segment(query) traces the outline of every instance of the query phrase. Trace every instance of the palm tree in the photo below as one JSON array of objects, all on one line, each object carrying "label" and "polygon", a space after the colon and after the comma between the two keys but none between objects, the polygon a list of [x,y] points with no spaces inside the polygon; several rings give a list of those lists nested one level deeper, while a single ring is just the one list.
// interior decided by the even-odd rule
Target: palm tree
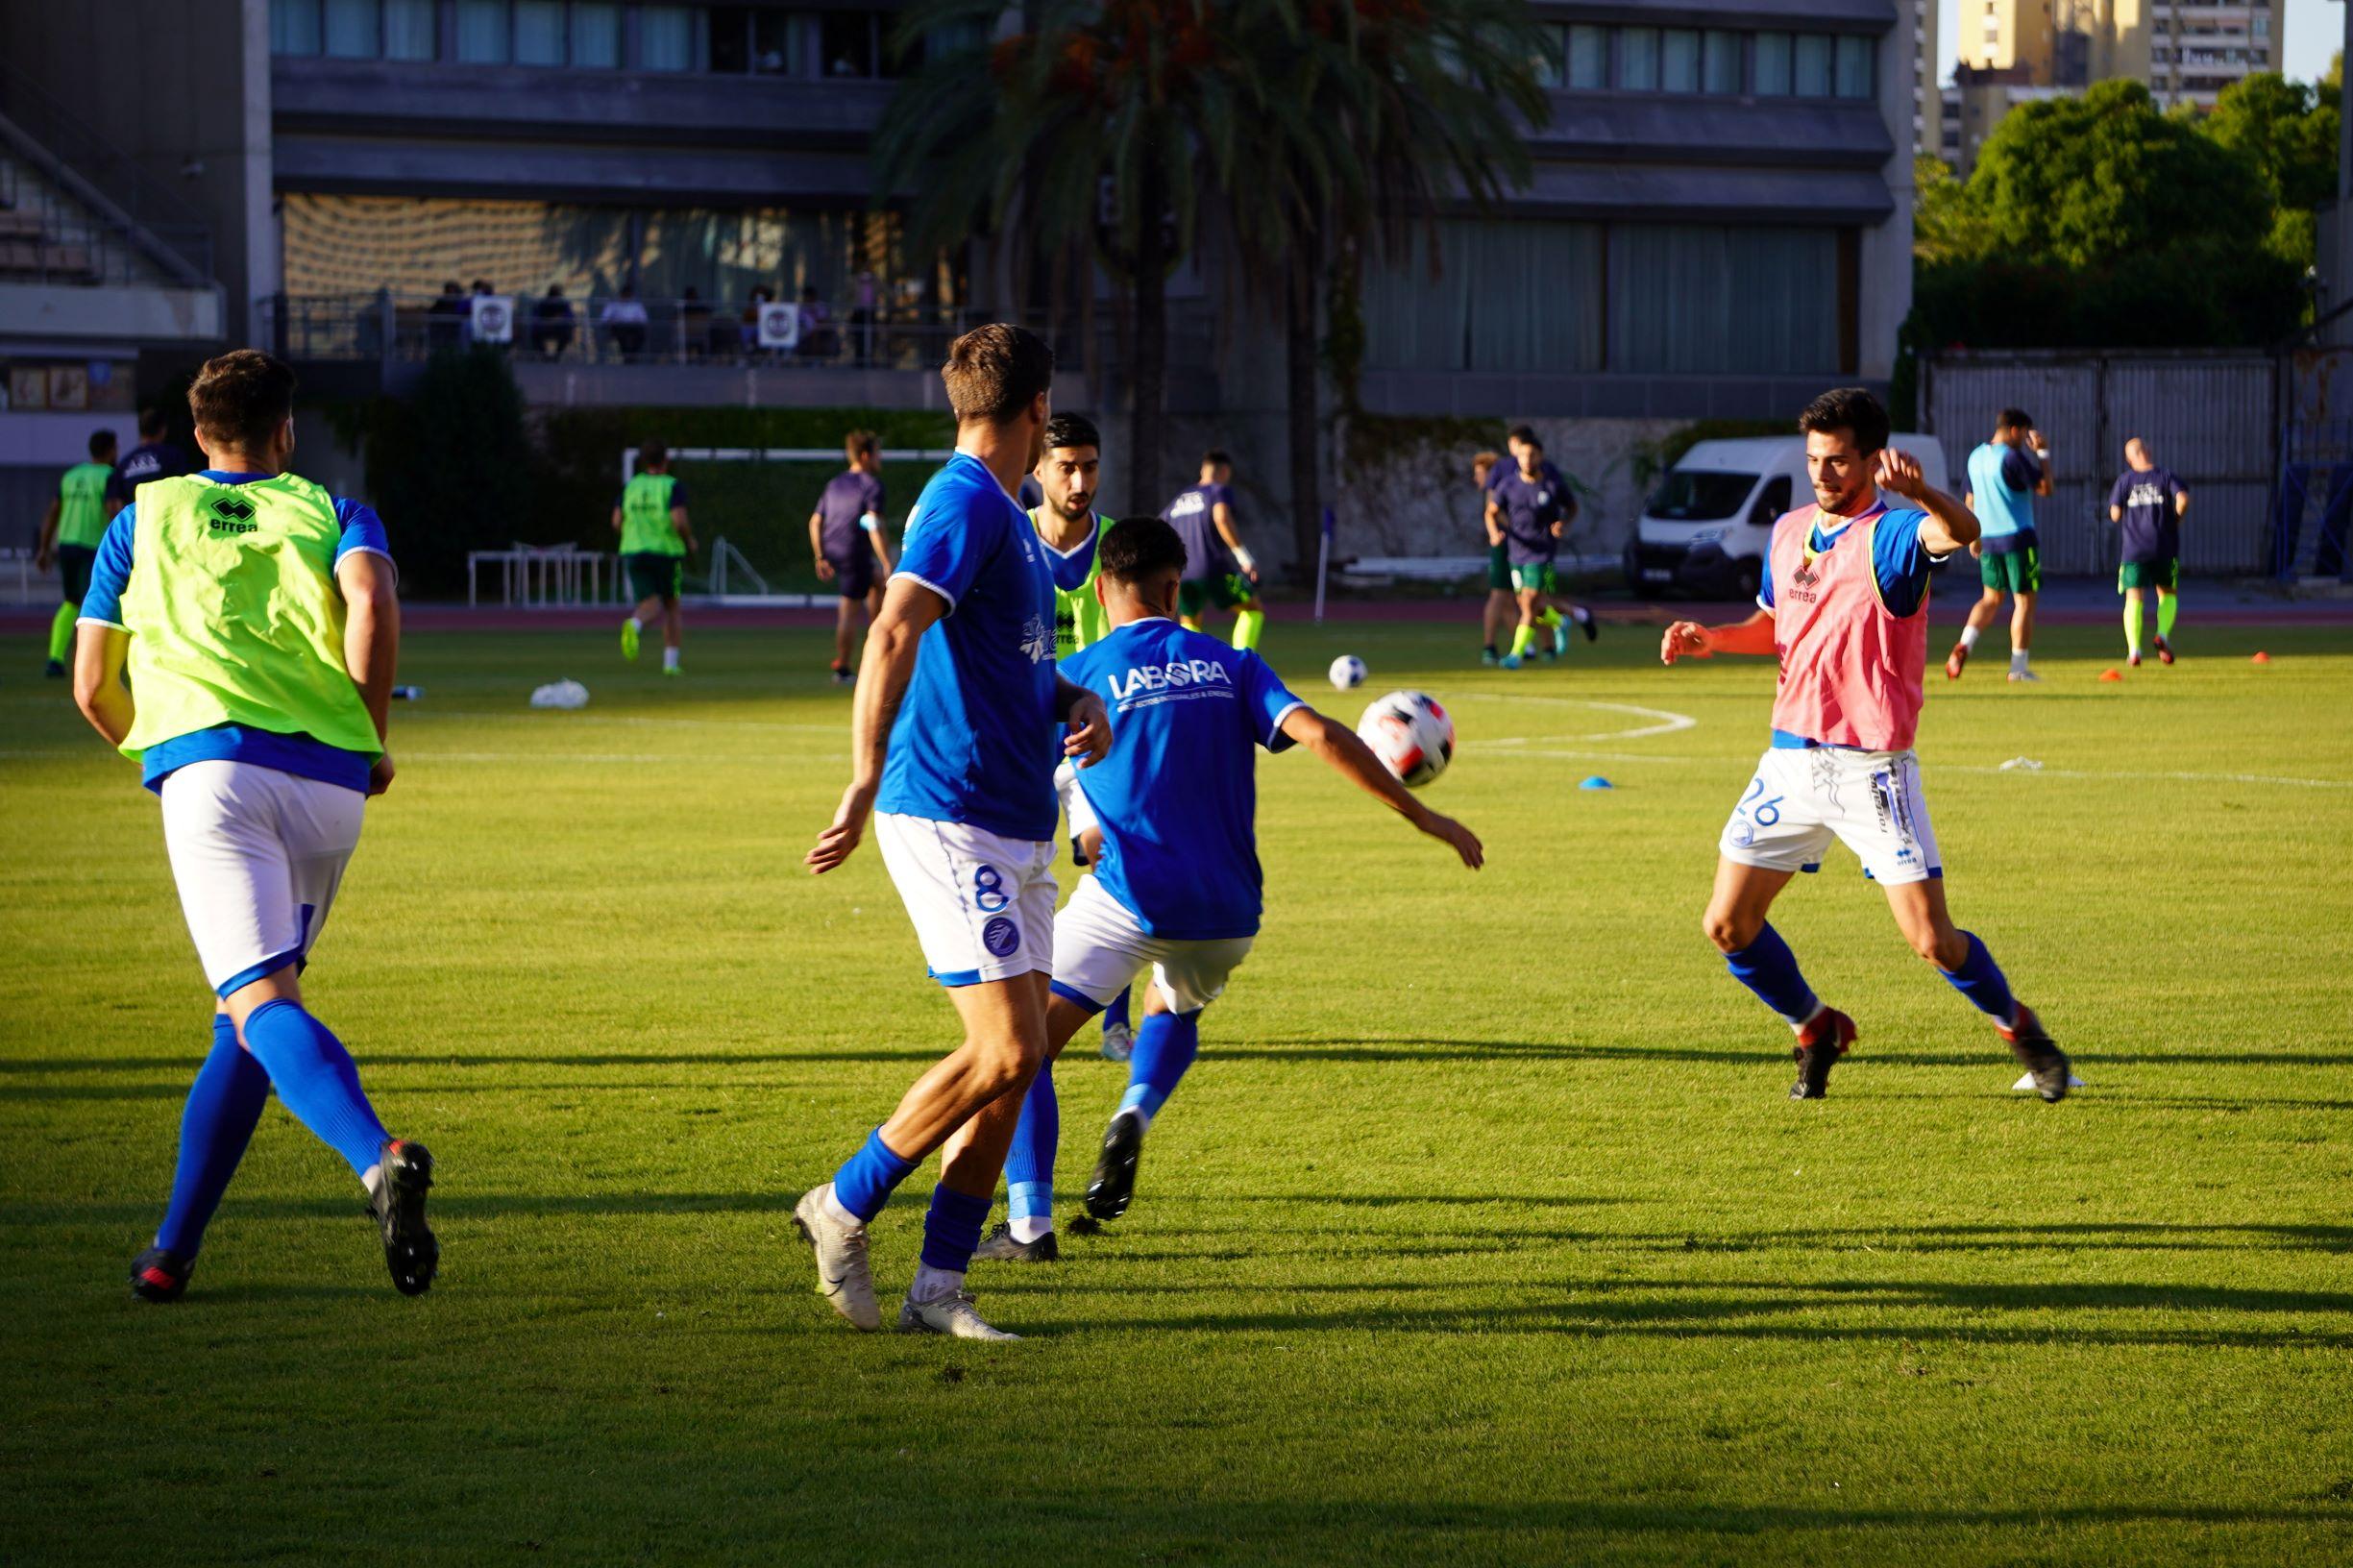
[{"label": "palm tree", "polygon": [[1261,302],[1282,308],[1286,321],[1287,406],[1295,559],[1304,568],[1314,556],[1321,511],[1318,321],[1322,282],[1332,268],[1410,264],[1420,235],[1434,270],[1442,263],[1436,218],[1454,201],[1483,207],[1506,188],[1525,184],[1530,167],[1522,128],[1545,123],[1549,107],[1536,73],[1546,43],[1524,0],[1240,0],[1234,34],[1252,61],[1250,139],[1236,161],[1248,179],[1225,193],[1239,271]]},{"label": "palm tree", "polygon": [[993,38],[1005,9],[1001,0],[931,0],[908,12],[894,40],[903,51],[919,39],[962,38],[964,42],[927,49],[923,65],[895,94],[876,137],[877,201],[914,189],[909,238],[919,251],[946,248],[977,235],[996,234],[1011,277],[1025,280],[1038,257],[1099,258],[1130,290],[1134,326],[1128,471],[1128,503],[1149,507],[1161,494],[1160,441],[1166,361],[1165,279],[1193,247],[1205,191],[1230,172],[1241,136],[1249,72],[1229,35],[1232,8],[1204,0],[1035,0],[1017,31]]}]

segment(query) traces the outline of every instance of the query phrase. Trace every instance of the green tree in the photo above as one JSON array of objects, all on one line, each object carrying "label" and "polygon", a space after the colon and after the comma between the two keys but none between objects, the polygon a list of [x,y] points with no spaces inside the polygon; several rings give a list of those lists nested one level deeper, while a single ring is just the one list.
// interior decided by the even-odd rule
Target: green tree
[{"label": "green tree", "polygon": [[2237,153],[2261,170],[2274,207],[2269,232],[2269,249],[2298,266],[2310,266],[2317,256],[2314,208],[2335,199],[2340,118],[2339,93],[2333,81],[2320,89],[2264,72],[2225,87],[2213,110],[2196,121],[2198,129],[2217,143]]},{"label": "green tree", "polygon": [[367,481],[391,535],[406,592],[426,595],[453,594],[463,591],[467,551],[502,547],[529,534],[532,460],[522,399],[504,353],[479,344],[463,352],[437,355],[426,365],[411,396],[380,403],[365,447]]}]

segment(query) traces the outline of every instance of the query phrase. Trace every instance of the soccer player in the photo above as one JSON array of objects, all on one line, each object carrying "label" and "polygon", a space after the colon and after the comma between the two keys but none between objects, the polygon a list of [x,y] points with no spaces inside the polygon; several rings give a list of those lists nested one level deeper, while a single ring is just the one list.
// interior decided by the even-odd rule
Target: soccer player
[{"label": "soccer player", "polygon": [[[1480,840],[1459,822],[1428,810],[1345,724],[1320,715],[1289,692],[1263,660],[1176,623],[1187,556],[1176,530],[1153,519],[1115,527],[1101,544],[1097,591],[1113,630],[1068,662],[1067,677],[1108,698],[1116,736],[1109,756],[1079,781],[1102,821],[1103,852],[1056,922],[1047,1041],[1054,1052],[1148,968],[1152,983],[1124,1096],[1106,1132],[1085,1205],[1097,1221],[1115,1218],[1128,1209],[1145,1134],[1199,1050],[1199,1017],[1248,953],[1262,919],[1262,877],[1255,838],[1255,752],[1300,744],[1427,834],[1449,845],[1473,870],[1483,860]],[[949,1152],[1019,1126],[1006,1168],[1010,1218],[987,1246],[989,1258],[1052,1262],[1051,1175],[1060,1118],[1049,1070],[1042,1068],[1024,1094],[1007,1093],[949,1142]]]},{"label": "soccer player", "polygon": [[1483,612],[1483,665],[1495,666],[1501,662],[1500,644],[1506,625],[1516,625],[1517,607],[1507,543],[1490,500],[1490,486],[1501,455],[1491,451],[1483,451],[1475,454],[1472,461],[1473,478],[1480,496],[1482,528],[1487,547],[1487,572],[1488,593]]},{"label": "soccer player", "polygon": [[[1092,422],[1078,414],[1060,414],[1049,423],[1045,437],[1045,453],[1032,478],[1041,499],[1028,512],[1042,541],[1048,547],[1056,578],[1056,645],[1058,661],[1066,660],[1108,631],[1108,623],[1095,590],[1099,541],[1114,520],[1098,516],[1093,507],[1100,467],[1100,436]],[[1076,782],[1077,768],[1066,760],[1055,771],[1054,781],[1068,827],[1074,865],[1085,868],[1099,849],[1102,834]],[[1100,1051],[1109,1061],[1128,1061],[1135,1040],[1124,992],[1104,1014]]]},{"label": "soccer player", "polygon": [[[1500,661],[1503,668],[1516,670],[1537,643],[1540,625],[1550,639],[1544,656],[1556,657],[1566,650],[1565,618],[1556,601],[1558,592],[1556,559],[1558,540],[1579,508],[1565,476],[1544,455],[1544,449],[1532,428],[1521,424],[1508,432],[1507,446],[1514,461],[1492,472],[1488,483],[1489,535],[1502,534],[1519,614],[1511,650]],[[1571,605],[1569,612],[1591,641],[1598,636],[1591,613],[1582,606]]]},{"label": "soccer player", "polygon": [[625,659],[637,658],[643,630],[660,614],[664,637],[663,673],[667,677],[680,674],[682,622],[679,599],[684,557],[697,548],[687,510],[687,491],[684,481],[669,474],[669,450],[657,441],[640,449],[638,467],[612,508],[611,524],[620,538],[621,562],[638,602],[622,628],[621,641]]},{"label": "soccer player", "polygon": [[851,656],[857,634],[880,608],[882,580],[894,570],[883,527],[885,494],[880,476],[879,443],[872,431],[859,429],[845,436],[847,469],[828,481],[809,521],[810,539],[819,580],[837,584],[838,599],[832,679],[837,686],[852,683]]},{"label": "soccer player", "polygon": [[1679,620],[1664,632],[1662,662],[1724,652],[1778,656],[1771,745],[1726,826],[1704,928],[1737,978],[1794,1028],[1799,1074],[1791,1097],[1823,1098],[1832,1066],[1857,1037],[1853,1019],[1819,1000],[1767,917],[1775,899],[1797,871],[1816,870],[1833,838],[1847,845],[1884,892],[1897,923],[1915,951],[1993,1021],[2047,1102],[2066,1096],[2071,1065],[2031,1010],[2018,1000],[1982,941],[1952,923],[1913,745],[1924,695],[1929,571],[1977,538],[1979,522],[1962,503],[1926,484],[1917,460],[1888,446],[1889,417],[1871,392],[1853,387],[1823,393],[1800,417],[1816,503],[1787,513],[1775,525],[1759,608],[1743,623],[1710,627]]},{"label": "soccer player", "polygon": [[2122,528],[2119,588],[2124,600],[2124,621],[2129,666],[2143,664],[2144,591],[2153,589],[2159,600],[2155,649],[2162,664],[2170,665],[2176,660],[2169,640],[2177,615],[2179,576],[2179,524],[2189,505],[2190,493],[2172,472],[2156,464],[2145,442],[2136,435],[2125,443],[2126,470],[2114,483],[2109,498],[2109,516]]},{"label": "soccer player", "polygon": [[96,730],[141,766],[144,784],[159,796],[164,843],[185,917],[213,996],[211,1044],[186,1101],[170,1203],[153,1244],[133,1262],[131,1287],[142,1301],[172,1302],[185,1291],[207,1226],[242,1156],[272,1089],[293,1115],[348,1162],[367,1192],[395,1287],[413,1296],[430,1287],[440,1253],[424,1213],[434,1165],[424,1145],[391,1137],[369,1103],[349,1051],[305,1005],[301,977],[358,840],[365,798],[390,788],[395,768],[384,747],[400,629],[394,573],[382,526],[371,510],[285,471],[294,448],[291,369],[258,351],[237,350],[206,363],[188,392],[205,471],[149,480],[106,530],[77,630],[75,699]]},{"label": "soccer player", "polygon": [[88,460],[69,467],[60,480],[59,493],[44,514],[36,551],[36,567],[45,573],[53,563],[61,570],[61,600],[53,617],[45,669],[48,678],[63,678],[67,673],[65,661],[73,648],[79,607],[88,589],[93,559],[109,525],[106,502],[112,485],[117,440],[111,429],[100,429],[88,436]]},{"label": "soccer player", "polygon": [[184,452],[165,438],[169,424],[160,405],[147,407],[138,420],[139,444],[118,461],[109,492],[109,512],[133,502],[138,488],[152,479],[177,476],[188,471]]},{"label": "soccer player", "polygon": [[[1112,733],[1102,700],[1056,675],[1052,625],[1054,581],[1045,551],[1011,493],[1040,459],[1049,412],[1052,352],[1032,332],[994,323],[957,337],[941,373],[959,426],[956,453],[926,486],[907,523],[900,564],[889,582],[853,697],[852,782],[806,862],[820,875],[846,863],[871,824],[934,978],[946,988],[966,1029],[963,1042],[921,1077],[836,1174],[799,1198],[794,1218],[816,1257],[819,1291],[856,1328],[879,1328],[866,1229],[896,1186],[983,1107],[1009,1091],[1017,1099],[1043,1058],[1054,920],[1055,734],[1064,755],[1094,761],[1108,749]],[[898,1318],[900,1329],[987,1340],[1013,1338],[981,1319],[963,1283],[1002,1167],[1011,1119],[987,1139],[968,1140],[944,1160],[925,1225],[921,1260]]]},{"label": "soccer player", "polygon": [[1981,536],[1970,548],[1979,562],[1983,592],[1945,664],[1948,679],[1959,679],[1983,629],[1998,616],[2004,595],[2014,596],[2009,679],[2015,682],[2039,682],[2028,663],[2040,577],[2034,498],[2052,494],[2047,445],[2026,412],[2011,407],[2001,413],[1992,439],[1973,451],[1967,464],[1969,489],[1964,502],[1981,521]]},{"label": "soccer player", "polygon": [[1180,605],[1183,625],[1199,630],[1205,606],[1235,611],[1234,647],[1248,649],[1258,647],[1267,619],[1257,592],[1260,568],[1238,533],[1232,484],[1234,467],[1225,451],[1213,448],[1203,454],[1196,482],[1173,498],[1160,514],[1177,532],[1186,547],[1188,563]]}]

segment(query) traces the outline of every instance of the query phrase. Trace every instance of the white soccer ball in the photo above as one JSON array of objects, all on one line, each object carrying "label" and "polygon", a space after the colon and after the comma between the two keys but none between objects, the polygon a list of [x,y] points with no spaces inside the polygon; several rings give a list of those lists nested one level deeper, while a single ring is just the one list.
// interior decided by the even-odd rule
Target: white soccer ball
[{"label": "white soccer ball", "polygon": [[1350,653],[1335,659],[1329,669],[1329,679],[1335,688],[1345,691],[1360,687],[1367,677],[1368,672],[1364,660]]},{"label": "white soccer ball", "polygon": [[1455,745],[1455,728],[1450,716],[1435,699],[1418,691],[1397,691],[1381,698],[1365,710],[1357,727],[1358,734],[1394,775],[1410,788],[1422,788],[1435,779],[1448,767]]}]

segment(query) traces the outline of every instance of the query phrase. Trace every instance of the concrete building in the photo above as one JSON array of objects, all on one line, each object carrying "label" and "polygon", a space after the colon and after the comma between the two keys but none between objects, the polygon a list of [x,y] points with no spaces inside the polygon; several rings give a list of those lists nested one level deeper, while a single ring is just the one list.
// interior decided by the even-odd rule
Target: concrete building
[{"label": "concrete building", "polygon": [[2146,82],[2160,106],[2211,108],[2223,88],[2250,74],[2280,69],[2286,0],[1955,0],[1962,6],[1959,61],[1980,70],[2025,69],[2033,86],[2068,88],[2113,78]]},{"label": "concrete building", "polygon": [[1966,180],[1973,171],[1986,138],[2008,112],[2019,105],[2065,96],[2077,89],[2033,83],[2031,69],[2023,64],[1979,68],[1964,62],[1956,66],[1953,83],[1942,89],[1943,116],[1942,156],[1959,177]]},{"label": "concrete building", "polygon": [[[639,4],[629,0],[120,0],[103,7],[0,7],[0,55],[44,76],[150,175],[183,189],[211,224],[227,337],[268,342],[305,362],[312,385],[394,386],[437,344],[510,331],[520,381],[534,404],[937,405],[936,353],[968,313],[1018,309],[1070,338],[1082,314],[1097,322],[1073,395],[1115,409],[1125,386],[1112,302],[1012,294],[988,255],[910,256],[896,211],[872,208],[867,148],[896,85],[886,42],[896,6]],[[1782,417],[1829,380],[1885,382],[1910,296],[1911,156],[1938,128],[1929,92],[1937,0],[1542,0],[1553,122],[1532,137],[1535,178],[1498,211],[1445,218],[1435,259],[1366,280],[1363,406],[1383,415],[1543,418]],[[1262,455],[1251,469],[1281,482],[1279,331],[1251,321],[1231,280],[1189,267],[1173,280],[1176,429],[1188,446],[1203,421]]]}]

